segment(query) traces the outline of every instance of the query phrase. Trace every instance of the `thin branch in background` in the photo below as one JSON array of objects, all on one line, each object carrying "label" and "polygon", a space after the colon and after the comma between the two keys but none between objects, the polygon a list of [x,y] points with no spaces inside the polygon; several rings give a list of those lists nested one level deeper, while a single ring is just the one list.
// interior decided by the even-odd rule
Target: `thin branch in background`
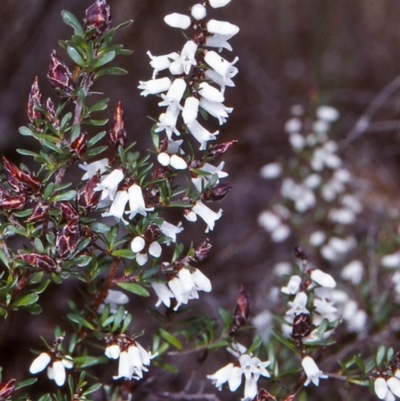
[{"label": "thin branch in background", "polygon": [[372,118],[377,111],[394,93],[400,89],[400,76],[398,76],[385,87],[374,99],[370,104],[366,110],[346,136],[347,139],[346,142],[347,145],[369,130],[370,123]]}]

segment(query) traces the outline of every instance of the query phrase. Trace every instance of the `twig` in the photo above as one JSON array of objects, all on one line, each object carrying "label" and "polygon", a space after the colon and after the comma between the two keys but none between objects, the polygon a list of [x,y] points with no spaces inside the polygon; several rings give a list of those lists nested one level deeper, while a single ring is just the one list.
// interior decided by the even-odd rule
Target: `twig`
[{"label": "twig", "polygon": [[385,87],[374,99],[370,104],[366,110],[346,136],[347,138],[346,144],[353,141],[368,130],[369,125],[370,127],[370,122],[373,116],[376,112],[396,91],[400,89],[400,76],[398,76]]}]

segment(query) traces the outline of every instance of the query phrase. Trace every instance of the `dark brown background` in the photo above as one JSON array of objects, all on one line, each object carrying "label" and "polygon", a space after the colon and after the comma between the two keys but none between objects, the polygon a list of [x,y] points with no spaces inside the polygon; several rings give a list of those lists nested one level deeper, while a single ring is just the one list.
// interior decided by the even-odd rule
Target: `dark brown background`
[{"label": "dark brown background", "polygon": [[[369,182],[366,200],[375,210],[395,205],[399,175],[399,135],[395,125],[399,115],[400,99],[395,85],[392,95],[382,101],[372,120],[371,130],[355,139],[346,136],[358,119],[381,90],[399,75],[400,67],[400,2],[396,0],[234,0],[228,7],[216,10],[211,15],[217,19],[227,20],[240,26],[241,32],[231,41],[235,51],[224,53],[227,60],[239,56],[239,75],[235,78],[236,88],[228,88],[226,105],[236,108],[227,124],[221,127],[220,141],[238,139],[239,143],[225,158],[233,189],[223,202],[224,216],[217,223],[215,232],[208,235],[214,246],[209,262],[202,269],[213,280],[214,291],[207,301],[211,310],[220,304],[230,309],[234,304],[239,283],[261,292],[266,291],[269,271],[280,253],[287,250],[271,246],[268,236],[257,227],[257,216],[274,197],[274,189],[257,176],[262,165],[289,152],[282,126],[289,115],[290,106],[298,103],[310,108],[322,102],[337,107],[342,117],[333,134],[340,142],[345,159],[356,176]],[[71,29],[61,22],[60,11],[66,8],[81,19],[91,0],[1,0],[0,8],[0,150],[17,161],[16,147],[33,147],[33,143],[18,135],[18,127],[27,123],[26,106],[29,89],[34,77],[38,75],[44,98],[53,94],[45,78],[50,51],[57,46],[57,40],[70,37]],[[166,26],[162,20],[164,15],[176,11],[186,13],[192,3],[184,0],[110,0],[115,24],[133,18],[135,24],[117,34],[116,40],[134,51],[133,56],[117,59],[114,63],[130,71],[128,76],[105,79],[95,90],[103,91],[111,99],[108,117],[112,116],[112,109],[119,99],[124,105],[128,135],[143,151],[150,146],[148,133],[151,123],[145,116],[158,116],[155,97],[141,98],[137,87],[138,81],[150,79],[152,71],[148,63],[147,50],[157,55],[179,50],[184,42],[180,32]],[[0,364],[12,352],[13,358],[8,359],[7,377],[21,374],[20,369],[31,356],[19,351],[30,340],[29,346],[39,348],[38,334],[51,336],[52,326],[47,322],[38,328],[31,320],[16,319],[7,324],[8,335],[0,335]],[[67,287],[61,294],[44,297],[46,314],[55,316],[64,308],[71,289]],[[262,297],[252,295],[254,303],[253,314],[263,308]],[[391,121],[378,131],[380,121]],[[60,49],[60,55],[67,61],[67,55]],[[197,240],[205,239],[201,231]],[[185,233],[192,235],[189,226]]]}]

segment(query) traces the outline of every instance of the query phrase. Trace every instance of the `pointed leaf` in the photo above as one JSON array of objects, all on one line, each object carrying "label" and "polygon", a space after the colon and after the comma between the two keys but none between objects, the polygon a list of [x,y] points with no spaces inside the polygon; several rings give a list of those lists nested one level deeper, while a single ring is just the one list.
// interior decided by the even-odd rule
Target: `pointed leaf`
[{"label": "pointed leaf", "polygon": [[62,11],[61,14],[63,22],[74,29],[74,33],[77,35],[82,36],[84,35],[84,31],[81,25],[75,16],[71,13],[67,11]]},{"label": "pointed leaf", "polygon": [[127,291],[143,297],[147,297],[150,296],[149,292],[144,288],[138,284],[134,283],[117,283],[117,285],[121,288],[126,290]]}]

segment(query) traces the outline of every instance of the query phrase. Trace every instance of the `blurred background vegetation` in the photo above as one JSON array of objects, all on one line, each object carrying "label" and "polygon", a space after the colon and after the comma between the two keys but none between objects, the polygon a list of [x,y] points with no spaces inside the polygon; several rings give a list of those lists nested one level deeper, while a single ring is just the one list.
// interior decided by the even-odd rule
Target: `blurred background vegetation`
[{"label": "blurred background vegetation", "polygon": [[[346,164],[364,185],[365,199],[376,212],[397,205],[400,164],[399,137],[400,85],[395,79],[400,75],[400,2],[395,0],[233,0],[229,6],[210,13],[215,19],[231,21],[242,29],[231,41],[234,51],[224,55],[229,60],[239,55],[239,75],[235,78],[236,88],[227,88],[225,105],[235,107],[227,125],[220,127],[219,141],[238,140],[238,144],[225,156],[226,168],[234,188],[219,206],[225,210],[222,219],[217,222],[215,232],[207,234],[214,247],[202,270],[213,280],[214,290],[207,301],[210,311],[219,305],[229,308],[234,307],[239,283],[258,291],[267,291],[270,271],[274,264],[277,245],[272,245],[266,233],[257,226],[257,216],[274,197],[274,188],[259,177],[259,168],[290,151],[283,127],[290,114],[290,105],[301,104],[311,111],[319,104],[330,104],[340,110],[341,118],[334,128],[333,137],[339,141]],[[46,78],[50,52],[54,48],[68,64],[67,55],[57,45],[58,39],[68,39],[72,30],[61,22],[60,13],[65,8],[81,19],[92,0],[1,0],[0,5],[0,150],[15,162],[20,161],[15,151],[17,147],[32,148],[32,142],[18,134],[18,127],[27,124],[26,107],[30,87],[37,74],[44,99],[54,95]],[[107,77],[96,89],[111,99],[109,108],[103,116],[112,119],[114,106],[121,100],[125,111],[125,124],[130,140],[138,142],[138,148],[143,151],[151,147],[149,132],[152,123],[146,116],[158,117],[159,112],[156,97],[140,98],[137,81],[150,79],[152,71],[146,51],[158,55],[180,50],[185,41],[180,32],[163,24],[163,16],[172,12],[187,13],[192,2],[180,0],[109,0],[115,24],[134,18],[134,25],[117,34],[116,41],[133,50],[133,56],[118,59],[113,63],[128,70],[128,76]],[[20,327],[20,319],[6,323],[8,332],[0,336],[0,363],[12,353],[8,376],[18,376],[21,364],[28,366],[26,360],[31,354],[16,352],[27,339],[41,335],[51,338],[53,329],[46,318],[48,327],[37,327],[33,320],[25,319],[26,327]],[[43,298],[47,316],[56,316],[66,308],[66,299],[75,289],[67,286],[62,292],[54,291]],[[358,120],[374,101],[377,105],[367,130],[357,136],[352,130]],[[261,294],[252,296],[254,314],[266,307]],[[188,239],[195,234],[199,242],[207,236],[202,231],[195,233],[190,225],[185,224]],[[40,348],[40,340],[35,338],[32,347]],[[378,224],[375,215],[371,215],[371,224]],[[389,92],[380,93],[389,84]]]}]

